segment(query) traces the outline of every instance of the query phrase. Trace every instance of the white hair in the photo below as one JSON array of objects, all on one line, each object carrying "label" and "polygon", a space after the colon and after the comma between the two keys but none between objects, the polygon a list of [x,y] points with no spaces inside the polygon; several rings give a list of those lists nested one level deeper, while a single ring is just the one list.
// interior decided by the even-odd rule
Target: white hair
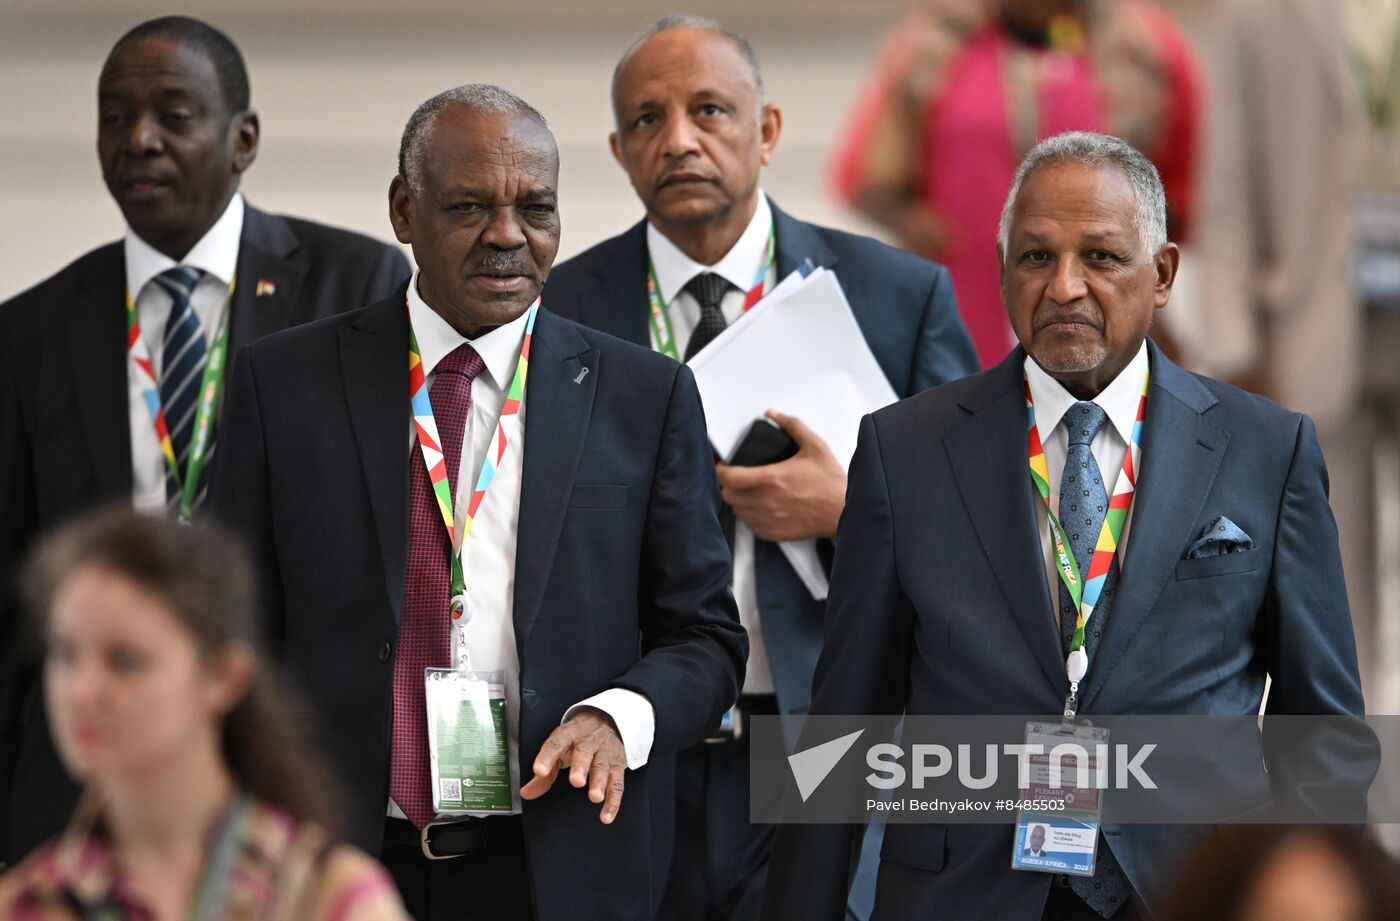
[{"label": "white hair", "polygon": [[1075,163],[1093,169],[1115,167],[1125,174],[1133,188],[1135,199],[1134,222],[1140,243],[1146,256],[1155,255],[1167,242],[1165,193],[1158,170],[1143,154],[1122,139],[1093,132],[1076,131],[1062,133],[1041,141],[1024,158],[1016,172],[1001,213],[997,242],[1004,259],[1007,251],[1014,207],[1025,181],[1036,170],[1044,166],[1063,163]]},{"label": "white hair", "polygon": [[516,95],[496,85],[476,83],[461,85],[444,91],[424,102],[416,109],[406,124],[401,140],[399,155],[399,172],[415,195],[422,194],[422,163],[439,114],[448,108],[462,106],[480,114],[521,115],[533,119],[552,133],[547,122],[540,112]]}]

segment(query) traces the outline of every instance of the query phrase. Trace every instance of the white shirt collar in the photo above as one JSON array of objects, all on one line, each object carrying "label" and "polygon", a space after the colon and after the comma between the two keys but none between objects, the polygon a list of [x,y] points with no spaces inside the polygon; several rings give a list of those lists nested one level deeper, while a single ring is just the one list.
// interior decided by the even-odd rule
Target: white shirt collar
[{"label": "white shirt collar", "polygon": [[706,271],[719,274],[741,291],[747,291],[753,285],[759,269],[765,263],[766,249],[772,223],[772,212],[765,194],[760,190],[755,211],[747,227],[729,251],[714,265],[706,266],[692,259],[648,221],[646,230],[648,250],[664,303],[670,304],[692,278]]},{"label": "white shirt collar", "polygon": [[[1126,367],[1092,401],[1102,408],[1124,444],[1130,444],[1143,388],[1149,369],[1148,349],[1144,340],[1138,352]],[[1061,422],[1065,414],[1077,399],[1027,355],[1024,361],[1025,375],[1030,387],[1038,431],[1042,440],[1046,440]]]},{"label": "white shirt collar", "polygon": [[124,239],[124,252],[127,284],[132,297],[137,299],[147,283],[162,272],[179,265],[200,269],[226,286],[232,282],[236,269],[245,210],[244,200],[241,193],[235,193],[222,215],[181,261],[177,262],[154,248],[128,227]]},{"label": "white shirt collar", "polygon": [[498,389],[504,391],[508,388],[523,342],[529,311],[525,311],[516,319],[470,340],[463,336],[423,300],[418,290],[419,273],[415,272],[412,282],[408,288],[408,309],[426,374],[431,374],[442,359],[466,342],[470,342],[483,361],[487,372]]}]

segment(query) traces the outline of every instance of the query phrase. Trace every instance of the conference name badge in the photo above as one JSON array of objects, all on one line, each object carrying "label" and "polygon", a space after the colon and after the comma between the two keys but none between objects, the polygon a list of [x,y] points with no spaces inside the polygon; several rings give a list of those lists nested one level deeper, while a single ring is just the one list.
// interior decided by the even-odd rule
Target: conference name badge
[{"label": "conference name badge", "polygon": [[425,668],[425,692],[429,758],[433,808],[439,818],[484,813],[511,813],[513,788],[508,739],[507,678],[505,671]]},{"label": "conference name badge", "polygon": [[1011,865],[1013,869],[1080,876],[1093,876],[1102,812],[1102,795],[1106,787],[1109,758],[1108,730],[1097,726],[1048,722],[1027,723],[1024,770],[1018,779],[1020,802],[1016,822]]}]

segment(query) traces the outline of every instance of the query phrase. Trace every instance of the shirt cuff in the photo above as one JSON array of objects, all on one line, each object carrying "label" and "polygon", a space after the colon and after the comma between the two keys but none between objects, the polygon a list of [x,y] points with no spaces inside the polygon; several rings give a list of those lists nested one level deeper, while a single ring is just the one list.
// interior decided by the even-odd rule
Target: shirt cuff
[{"label": "shirt cuff", "polygon": [[621,688],[611,688],[578,703],[568,709],[561,720],[561,724],[566,721],[582,707],[592,707],[602,711],[612,718],[623,743],[628,769],[635,770],[647,764],[654,738],[655,726],[655,713],[651,702],[644,696],[636,692]]}]

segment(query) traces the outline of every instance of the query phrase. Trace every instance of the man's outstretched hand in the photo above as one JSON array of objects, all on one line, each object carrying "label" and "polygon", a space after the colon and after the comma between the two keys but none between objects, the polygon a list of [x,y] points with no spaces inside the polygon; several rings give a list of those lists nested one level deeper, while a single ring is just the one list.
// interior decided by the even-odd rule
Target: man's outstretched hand
[{"label": "man's outstretched hand", "polygon": [[532,800],[544,795],[553,785],[560,770],[567,770],[570,784],[577,789],[587,786],[589,801],[602,804],[599,820],[608,825],[617,817],[623,796],[627,760],[624,745],[612,718],[597,708],[583,707],[551,733],[542,746],[533,763],[534,776],[521,790],[522,799]]}]

